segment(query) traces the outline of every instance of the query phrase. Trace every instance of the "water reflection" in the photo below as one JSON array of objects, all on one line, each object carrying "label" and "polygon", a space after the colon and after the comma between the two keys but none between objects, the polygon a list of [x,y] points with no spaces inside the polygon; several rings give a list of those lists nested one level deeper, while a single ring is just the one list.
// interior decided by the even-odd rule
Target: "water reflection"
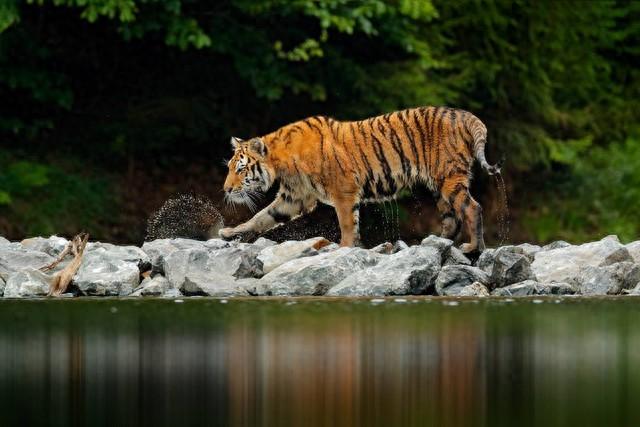
[{"label": "water reflection", "polygon": [[640,393],[640,300],[630,299],[524,301],[462,300],[456,305],[441,300],[421,298],[386,302],[319,300],[230,300],[225,305],[216,300],[188,299],[183,304],[161,300],[2,301],[0,309],[0,425],[130,425],[335,426],[372,425],[390,426],[527,425],[638,425],[640,415],[632,404]]}]

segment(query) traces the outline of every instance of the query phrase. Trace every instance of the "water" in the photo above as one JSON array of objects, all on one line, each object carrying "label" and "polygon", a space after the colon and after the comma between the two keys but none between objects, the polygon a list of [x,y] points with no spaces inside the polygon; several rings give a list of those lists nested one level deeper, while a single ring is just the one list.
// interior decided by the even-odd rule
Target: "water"
[{"label": "water", "polygon": [[567,299],[549,298],[484,300],[399,297],[395,298],[347,300],[307,299],[245,299],[121,300],[99,299],[0,301],[0,426],[54,425],[120,425],[187,426],[193,425],[268,426],[387,426],[640,425],[640,412],[636,403],[640,394],[640,300],[635,298]]}]

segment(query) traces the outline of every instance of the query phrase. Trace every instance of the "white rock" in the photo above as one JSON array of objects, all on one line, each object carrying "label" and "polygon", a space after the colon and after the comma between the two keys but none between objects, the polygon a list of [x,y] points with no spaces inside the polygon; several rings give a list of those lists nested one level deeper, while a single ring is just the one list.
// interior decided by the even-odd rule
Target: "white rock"
[{"label": "white rock", "polygon": [[[140,285],[130,296],[169,296],[173,297],[177,295],[181,295],[179,291],[164,277],[160,275],[156,275],[153,279],[149,277],[144,279]],[[172,291],[178,291],[177,293]]]},{"label": "white rock", "polygon": [[263,273],[268,273],[277,267],[293,259],[299,258],[307,256],[317,255],[319,249],[332,243],[322,237],[316,237],[301,241],[288,241],[275,245],[269,246],[261,250],[257,257],[263,266]]},{"label": "white rock", "polygon": [[640,264],[636,264],[632,262],[622,262],[611,265],[598,267],[587,266],[580,271],[575,281],[578,286],[579,293],[585,295],[615,295],[619,294],[624,290],[632,289],[640,280]]},{"label": "white rock", "polygon": [[629,243],[625,246],[636,263],[640,263],[640,240]]},{"label": "white rock", "polygon": [[73,284],[85,295],[106,296],[124,296],[128,295],[138,286],[140,271],[138,268],[137,263],[116,258],[112,258],[100,250],[86,253],[82,261],[80,268],[73,280]]},{"label": "white rock", "polygon": [[547,250],[543,249],[535,254],[535,258],[531,268],[537,279],[540,283],[561,282],[573,283],[578,275],[584,268],[610,265],[617,262],[634,260],[627,249],[621,244],[616,236],[607,236],[602,240],[575,246],[570,246]]},{"label": "white rock", "polygon": [[474,282],[474,283],[464,286],[459,292],[457,296],[466,297],[486,297],[490,295],[489,291],[485,285],[479,282]]},{"label": "white rock", "polygon": [[43,252],[53,257],[57,257],[66,247],[68,243],[67,239],[53,235],[48,238],[36,237],[25,239],[20,242],[21,246],[27,250]]},{"label": "white rock", "polygon": [[361,248],[350,248],[344,247],[333,251],[320,254],[315,256],[296,259],[281,265],[260,279],[254,291],[256,295],[324,295],[331,288],[353,273],[374,265],[384,256]]},{"label": "white rock", "polygon": [[10,244],[0,246],[0,277],[6,281],[11,273],[27,269],[38,269],[49,264],[54,261],[55,258],[43,252],[27,250],[18,244]]},{"label": "white rock", "polygon": [[394,254],[384,256],[377,265],[352,273],[338,284],[330,289],[326,294],[332,296],[374,296],[420,294],[425,293],[428,287],[432,286],[441,264],[441,255],[437,248],[428,246],[413,246]]},{"label": "white rock", "polygon": [[6,284],[4,291],[4,298],[39,297],[45,296],[48,294],[52,280],[53,280],[52,276],[46,274],[36,269],[31,268],[27,268],[11,274]]}]

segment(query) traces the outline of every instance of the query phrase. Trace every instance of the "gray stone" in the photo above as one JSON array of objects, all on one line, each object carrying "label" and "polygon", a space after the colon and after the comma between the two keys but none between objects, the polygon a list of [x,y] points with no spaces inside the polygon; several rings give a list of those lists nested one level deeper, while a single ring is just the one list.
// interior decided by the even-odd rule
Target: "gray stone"
[{"label": "gray stone", "polygon": [[46,274],[36,269],[31,268],[27,268],[11,274],[6,284],[4,291],[4,298],[44,297],[48,294],[53,277]]},{"label": "gray stone", "polygon": [[477,267],[462,265],[450,265],[442,267],[435,281],[435,287],[437,295],[455,296],[459,294],[465,286],[473,284],[475,282],[479,282],[484,285],[489,284],[489,275]]},{"label": "gray stone", "polygon": [[1,298],[4,294],[4,290],[5,290],[6,283],[4,279],[0,277],[0,296]]},{"label": "gray stone", "polygon": [[530,279],[535,280],[535,276],[532,271],[531,266],[531,259],[525,252],[523,248],[516,246],[505,246],[497,249],[492,253],[492,263],[482,264],[486,268],[482,269],[489,274],[490,279],[490,283],[497,287],[503,287],[515,283]]},{"label": "gray stone", "polygon": [[130,296],[169,296],[171,297],[181,295],[178,289],[173,286],[164,276],[158,275],[152,278],[150,277],[144,279],[140,285]]},{"label": "gray stone", "polygon": [[68,243],[67,239],[53,235],[48,238],[36,237],[25,239],[20,242],[21,246],[27,250],[43,252],[55,258],[65,249]]},{"label": "gray stone", "polygon": [[1,236],[0,237],[0,246],[6,245],[10,245],[12,243],[9,240]]},{"label": "gray stone", "polygon": [[413,246],[400,252],[383,257],[378,264],[362,271],[354,272],[328,291],[327,295],[334,296],[374,296],[420,294],[425,293],[432,284],[441,266],[441,254],[436,248],[428,246]]},{"label": "gray stone", "polygon": [[530,262],[532,262],[535,258],[535,254],[541,250],[543,249],[538,245],[535,245],[527,243],[523,243],[518,245],[514,247],[521,249],[523,254],[527,256],[528,257]]},{"label": "gray stone", "polygon": [[471,265],[471,261],[466,257],[462,251],[454,246],[452,246],[449,251],[444,260],[443,265]]},{"label": "gray stone", "polygon": [[[176,250],[164,259],[163,263],[166,276],[173,286],[185,294],[191,294],[217,296],[247,295],[246,289],[240,286],[237,279],[234,275],[239,272],[243,274],[255,273],[256,265],[250,263],[256,261],[256,257],[259,248],[249,245],[245,247],[233,246],[221,249],[210,250],[205,247]],[[254,252],[252,256],[246,255],[250,252]]]},{"label": "gray stone", "polygon": [[640,263],[640,240],[629,243],[625,246],[626,248],[629,252],[635,263]]},{"label": "gray stone", "polygon": [[640,281],[635,287],[628,292],[629,295],[638,296],[640,296]]},{"label": "gray stone", "polygon": [[176,238],[174,239],[159,239],[143,243],[142,250],[149,256],[152,267],[152,272],[160,274],[164,274],[164,259],[174,252],[180,250],[196,249],[211,250],[228,248],[237,244],[234,242],[229,242],[219,239],[211,239],[205,242],[191,239]]},{"label": "gray stone", "polygon": [[553,242],[546,245],[541,248],[542,251],[546,251],[556,249],[568,247],[572,246],[571,244],[567,242],[562,240],[558,240]]},{"label": "gray stone", "polygon": [[624,290],[632,289],[640,280],[640,264],[636,264],[632,262],[622,262],[611,265],[598,267],[588,266],[582,269],[575,280],[578,286],[579,293],[585,295],[615,295],[620,294]]},{"label": "gray stone", "polygon": [[601,240],[594,242],[548,250],[541,250],[535,254],[535,259],[531,266],[532,270],[538,281],[542,283],[559,282],[573,283],[582,270],[588,267],[596,267],[610,265],[618,262],[634,260],[627,249],[621,244],[616,236],[608,236]]},{"label": "gray stone", "polygon": [[336,250],[340,248],[339,244],[335,243],[331,243],[326,246],[323,247],[317,252],[322,253],[331,252]]},{"label": "gray stone", "polygon": [[85,257],[92,257],[109,258],[113,260],[117,260],[135,264],[141,272],[151,269],[151,264],[149,255],[139,247],[123,245],[114,245],[109,243],[97,242],[92,242],[87,245],[85,253]]},{"label": "gray stone", "polygon": [[445,238],[439,237],[434,235],[430,235],[423,239],[421,243],[422,246],[426,246],[435,248],[439,251],[443,259],[453,245],[453,241]]},{"label": "gray stone", "polygon": [[471,284],[464,286],[460,291],[457,296],[464,297],[486,297],[490,295],[489,291],[485,285],[479,282],[475,282]]},{"label": "gray stone", "polygon": [[27,250],[18,244],[0,245],[0,277],[6,281],[7,281],[11,273],[26,269],[38,269],[49,264],[54,261],[55,258],[43,252]]},{"label": "gray stone", "polygon": [[360,248],[350,248],[344,247],[333,251],[320,254],[316,256],[296,259],[283,264],[264,276],[256,287],[255,294],[260,295],[322,295],[353,273],[376,264],[385,256]]},{"label": "gray stone", "polygon": [[389,242],[384,242],[370,249],[369,250],[376,253],[383,254],[390,254],[393,252],[393,248],[394,248],[393,244]]},{"label": "gray stone", "polygon": [[409,248],[409,245],[405,242],[402,240],[397,240],[394,244],[393,246],[392,253],[396,253]]},{"label": "gray stone", "polygon": [[85,295],[102,296],[124,296],[128,295],[138,286],[140,273],[137,262],[120,259],[114,256],[102,249],[86,252],[79,270],[73,280],[73,284]]},{"label": "gray stone", "polygon": [[274,241],[263,237],[259,237],[261,238],[256,239],[252,244],[257,247],[264,248],[278,244]]},{"label": "gray stone", "polygon": [[494,296],[502,296],[507,297],[518,296],[547,295],[568,295],[575,294],[576,291],[574,287],[566,283],[555,283],[541,284],[534,280],[527,280],[513,284],[500,288],[495,289],[491,294]]},{"label": "gray stone", "polygon": [[257,257],[262,263],[264,274],[268,273],[284,263],[294,259],[318,254],[318,250],[331,243],[323,237],[316,237],[301,241],[288,241],[275,245],[267,247],[261,250]]},{"label": "gray stone", "polygon": [[487,273],[490,274],[492,270],[493,266],[495,253],[496,249],[485,249],[481,254],[476,262],[476,266]]}]

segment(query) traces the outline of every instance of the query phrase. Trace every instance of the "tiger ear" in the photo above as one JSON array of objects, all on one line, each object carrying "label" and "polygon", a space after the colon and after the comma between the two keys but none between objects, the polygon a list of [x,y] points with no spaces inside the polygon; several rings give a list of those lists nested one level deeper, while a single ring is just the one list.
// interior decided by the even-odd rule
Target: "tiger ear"
[{"label": "tiger ear", "polygon": [[244,141],[243,140],[239,138],[235,137],[232,136],[230,141],[231,143],[232,149],[235,150],[239,147],[240,143]]},{"label": "tiger ear", "polygon": [[264,142],[261,138],[253,138],[249,143],[249,149],[254,153],[260,156],[261,157],[265,157],[267,153],[267,148]]}]

